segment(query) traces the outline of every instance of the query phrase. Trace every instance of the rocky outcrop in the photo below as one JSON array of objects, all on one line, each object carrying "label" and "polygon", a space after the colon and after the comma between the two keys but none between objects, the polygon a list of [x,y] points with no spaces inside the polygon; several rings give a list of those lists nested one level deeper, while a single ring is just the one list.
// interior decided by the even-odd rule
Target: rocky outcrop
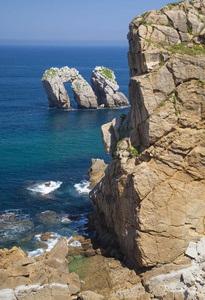
[{"label": "rocky outcrop", "polygon": [[43,255],[34,258],[26,256],[28,254],[19,248],[14,247],[10,250],[6,249],[0,250],[0,299],[27,299],[31,300],[36,299],[71,299],[71,295],[70,288],[71,288],[69,270],[68,270],[66,257],[68,253],[68,247],[66,238],[62,238],[51,251]]},{"label": "rocky outcrop", "polygon": [[103,179],[90,195],[96,219],[94,223],[98,233],[101,237],[110,235],[110,241],[118,243],[124,253],[135,265],[147,267],[174,262],[180,257],[184,255],[190,241],[197,242],[205,233],[204,221],[205,215],[205,205],[204,201],[205,189],[205,128],[204,124],[205,114],[205,84],[204,15],[205,1],[186,1],[166,6],[161,10],[150,11],[138,17],[131,22],[128,36],[130,48],[129,53],[130,78],[129,91],[131,107],[128,115],[114,120],[102,127],[104,150],[111,155],[112,159],[107,168]]},{"label": "rocky outcrop", "polygon": [[91,80],[94,87],[94,92],[89,84],[79,73],[75,68],[70,69],[67,66],[60,69],[56,68],[52,68],[46,71],[45,72],[42,78],[42,83],[45,89],[49,102],[49,107],[57,107],[63,109],[72,109],[69,97],[64,85],[65,82],[71,82],[71,87],[74,94],[74,98],[77,103],[79,108],[85,109],[101,107],[114,107],[130,105],[128,101],[124,94],[118,92],[119,87],[116,82],[114,73],[112,70],[102,67],[97,67],[93,72],[92,78]]},{"label": "rocky outcrop", "polygon": [[42,79],[42,83],[45,89],[49,102],[49,107],[56,107],[64,109],[71,109],[70,100],[67,92],[65,88],[63,83],[68,82],[72,82],[71,87],[74,94],[74,98],[78,104],[79,108],[97,108],[97,100],[95,95],[91,87],[88,83],[79,73],[75,68],[71,69],[66,66],[60,69],[56,68],[52,68],[44,73]]},{"label": "rocky outcrop", "polygon": [[107,166],[107,164],[105,164],[104,160],[100,159],[92,159],[92,162],[90,167],[88,171],[88,176],[90,177],[89,181],[90,181],[89,189],[93,189],[100,181],[104,176],[105,174],[105,170]]},{"label": "rocky outcrop", "polygon": [[91,79],[92,87],[97,97],[99,106],[111,107],[128,106],[129,102],[125,95],[119,92],[118,93],[119,87],[115,79],[116,79],[113,71],[109,69],[102,66],[101,67],[97,67],[93,70]]}]

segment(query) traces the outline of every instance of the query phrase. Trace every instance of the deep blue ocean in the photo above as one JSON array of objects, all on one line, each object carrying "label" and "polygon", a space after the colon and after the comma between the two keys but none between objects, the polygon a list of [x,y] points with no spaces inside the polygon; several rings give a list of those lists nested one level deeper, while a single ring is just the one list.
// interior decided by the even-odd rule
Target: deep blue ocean
[{"label": "deep blue ocean", "polygon": [[[103,158],[107,163],[111,158],[106,155],[103,148],[100,130],[101,125],[110,121],[117,116],[128,112],[129,108],[116,109],[78,110],[69,84],[65,84],[73,106],[77,110],[65,111],[57,109],[49,109],[47,97],[41,82],[44,71],[53,67],[59,67],[67,66],[71,68],[76,68],[85,79],[90,82],[92,71],[96,66],[104,66],[114,70],[120,90],[128,97],[129,70],[127,59],[128,47],[82,47],[8,46],[0,46],[0,53],[0,192],[0,248],[4,247],[21,246],[24,250],[33,251],[39,248],[39,235],[47,231],[51,232],[58,238],[62,236],[70,237],[77,234],[85,234],[86,215],[92,210],[86,188],[87,172],[93,158]],[[43,194],[40,188],[44,182],[50,182],[59,187],[47,194]]]}]

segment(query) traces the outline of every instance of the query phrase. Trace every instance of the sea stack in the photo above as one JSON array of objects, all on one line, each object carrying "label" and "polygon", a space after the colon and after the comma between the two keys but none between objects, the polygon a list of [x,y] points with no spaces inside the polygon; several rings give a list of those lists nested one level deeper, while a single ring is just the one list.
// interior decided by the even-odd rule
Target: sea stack
[{"label": "sea stack", "polygon": [[115,75],[113,70],[101,66],[95,68],[92,73],[91,84],[92,82],[92,87],[97,97],[98,105],[102,105],[106,107],[113,107],[128,106],[129,102],[125,95],[119,92],[118,93],[119,88],[118,84],[117,84]]},{"label": "sea stack", "polygon": [[71,87],[74,95],[74,99],[77,103],[79,108],[84,109],[93,109],[105,107],[113,107],[128,106],[129,102],[123,93],[118,92],[119,87],[115,79],[114,71],[111,70],[104,67],[96,67],[92,74],[92,88],[90,85],[79,73],[75,68],[71,69],[67,66],[60,69],[56,68],[52,68],[46,71],[45,72],[42,78],[42,83],[45,89],[46,94],[49,101],[49,107],[55,107],[63,109],[72,109],[69,96],[65,88],[64,83],[71,82]]}]

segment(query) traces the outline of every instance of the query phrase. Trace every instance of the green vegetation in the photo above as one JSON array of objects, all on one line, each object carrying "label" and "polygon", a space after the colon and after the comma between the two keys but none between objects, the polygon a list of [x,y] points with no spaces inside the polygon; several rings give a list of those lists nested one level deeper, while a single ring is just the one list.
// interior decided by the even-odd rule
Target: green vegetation
[{"label": "green vegetation", "polygon": [[192,45],[194,46],[190,48],[186,46],[191,42],[181,42],[183,43],[173,45],[170,49],[170,50],[173,54],[177,53],[181,54],[196,55],[205,54],[205,48],[201,47],[203,46],[197,45]]},{"label": "green vegetation", "polygon": [[160,104],[160,106],[164,106],[165,102],[163,100]]},{"label": "green vegetation", "polygon": [[125,150],[129,152],[130,152],[131,155],[138,156],[140,153],[140,147],[138,146],[139,147],[130,146],[132,147],[127,147]]},{"label": "green vegetation", "polygon": [[144,16],[140,21],[139,23],[140,25],[144,23],[145,20]]},{"label": "green vegetation", "polygon": [[167,5],[170,9],[174,6],[176,6],[180,3],[184,1],[178,1],[180,2],[175,2],[167,4]]},{"label": "green vegetation", "polygon": [[145,23],[144,26],[152,26],[152,23]]},{"label": "green vegetation", "polygon": [[148,41],[148,46],[149,46],[153,43],[155,42],[150,39],[146,39],[147,43]]},{"label": "green vegetation", "polygon": [[114,79],[114,74],[113,70],[103,67],[100,68],[102,69],[98,72],[102,75],[104,75],[102,76],[106,79],[112,80],[111,81],[116,84],[116,81]]},{"label": "green vegetation", "polygon": [[126,134],[127,133],[128,133],[133,130],[133,128],[129,129],[128,128],[122,133],[122,137],[123,139]]},{"label": "green vegetation", "polygon": [[193,5],[193,1],[189,1],[190,4]]},{"label": "green vegetation", "polygon": [[159,65],[160,67],[164,66],[165,63],[164,62],[160,62]]},{"label": "green vegetation", "polygon": [[187,32],[190,34],[192,34],[192,30],[187,24]]},{"label": "green vegetation", "polygon": [[121,139],[120,142],[119,140],[116,146],[116,150],[117,149],[119,148],[121,143],[122,143]]},{"label": "green vegetation", "polygon": [[146,12],[141,15],[143,19],[146,15],[147,13],[147,12]]},{"label": "green vegetation", "polygon": [[198,81],[197,85],[200,86],[205,86],[205,82],[200,80],[199,78]]},{"label": "green vegetation", "polygon": [[48,79],[48,77],[54,78],[58,73],[58,71],[52,68],[51,69],[46,71],[43,76],[42,79],[42,80],[47,79]]},{"label": "green vegetation", "polygon": [[170,20],[167,25],[167,26],[172,27],[174,27],[173,22]]}]

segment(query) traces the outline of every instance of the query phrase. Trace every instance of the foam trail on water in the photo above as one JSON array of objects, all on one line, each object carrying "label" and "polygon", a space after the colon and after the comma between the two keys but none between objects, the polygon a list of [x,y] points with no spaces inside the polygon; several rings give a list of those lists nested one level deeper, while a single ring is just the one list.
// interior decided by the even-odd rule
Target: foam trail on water
[{"label": "foam trail on water", "polygon": [[[48,239],[47,241],[43,241],[43,243],[47,244],[48,247],[46,249],[40,248],[37,249],[33,251],[28,252],[28,256],[31,257],[35,257],[39,255],[49,251],[56,245],[59,240],[60,240],[61,236],[55,233],[51,233],[53,234],[51,235],[56,237],[56,239]],[[41,238],[40,240],[41,234],[37,234],[35,237],[39,242],[41,242]]]},{"label": "foam trail on water", "polygon": [[75,188],[79,194],[89,194],[90,190],[88,187],[89,187],[90,183],[89,181],[84,180],[82,181],[80,182],[82,183],[78,183],[74,185]]},{"label": "foam trail on water", "polygon": [[26,188],[30,191],[34,193],[39,193],[43,195],[49,194],[50,193],[57,189],[61,186],[62,182],[60,181],[48,181],[50,182],[46,182],[33,185],[31,185],[33,186]]}]

